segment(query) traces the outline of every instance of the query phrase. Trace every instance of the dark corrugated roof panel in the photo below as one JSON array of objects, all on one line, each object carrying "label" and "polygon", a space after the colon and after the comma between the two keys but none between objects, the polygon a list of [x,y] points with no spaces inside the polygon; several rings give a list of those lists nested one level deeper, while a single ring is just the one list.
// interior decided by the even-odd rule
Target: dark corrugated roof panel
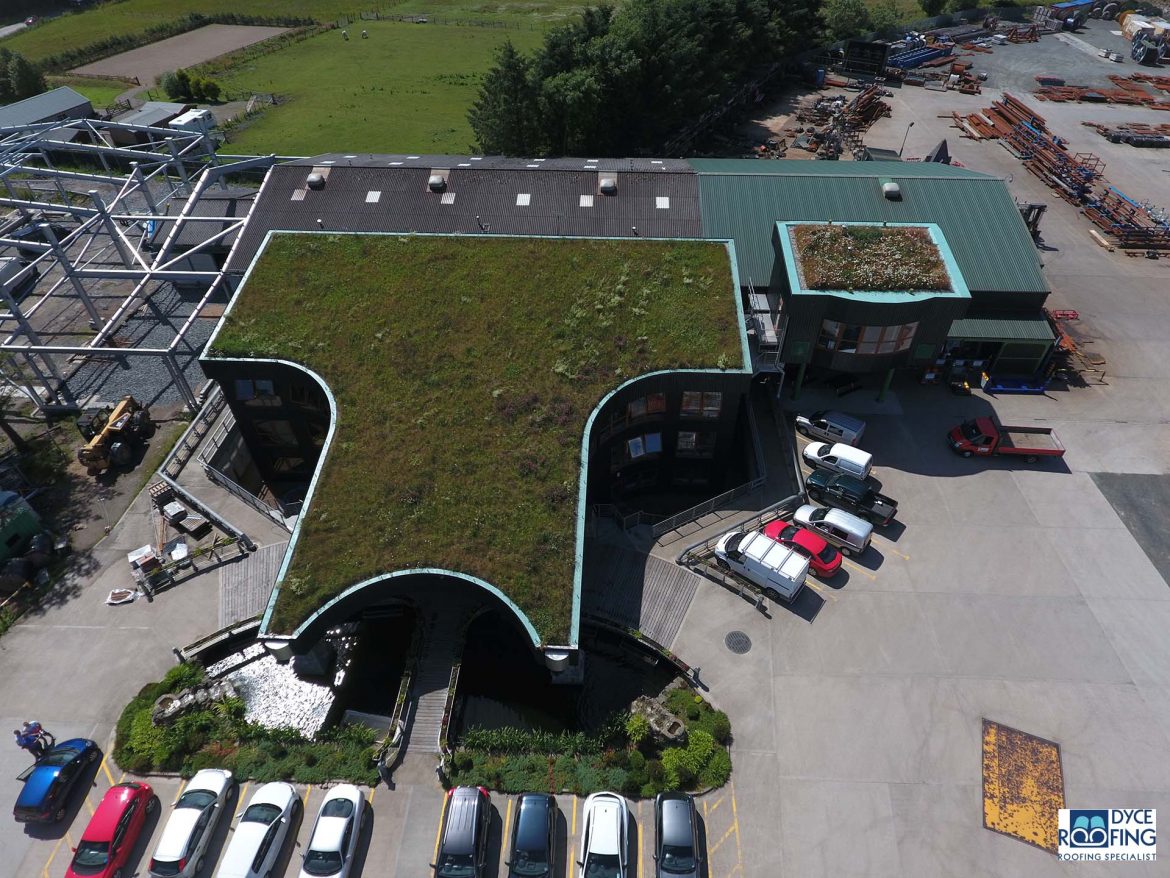
[{"label": "dark corrugated roof panel", "polygon": [[230,267],[233,271],[246,269],[269,230],[316,230],[458,234],[502,234],[598,237],[697,238],[702,236],[697,178],[690,170],[683,173],[633,171],[617,172],[617,194],[609,197],[598,192],[598,172],[581,170],[549,170],[535,175],[525,168],[451,168],[444,192],[433,192],[427,187],[432,165],[425,163],[410,167],[330,166],[324,190],[308,190],[305,178],[314,166],[297,163],[274,168]]},{"label": "dark corrugated roof panel", "polygon": [[[756,161],[756,165],[796,165],[822,167],[829,164],[848,172],[843,174],[775,174],[699,173],[699,186],[702,202],[703,232],[706,237],[735,239],[740,280],[762,286],[769,284],[775,259],[771,239],[775,221],[934,222],[940,227],[972,292],[1049,292],[1034,243],[1005,184],[996,178],[960,169],[949,169],[946,176],[936,178],[903,173],[903,169],[915,167],[915,163],[855,162],[780,162]],[[879,177],[899,182],[901,201],[883,198]],[[931,165],[941,170],[949,166]]]},{"label": "dark corrugated roof panel", "polygon": [[[246,217],[257,190],[247,189],[206,191],[196,204],[193,214],[197,216],[230,218],[234,220]],[[184,223],[173,246],[178,253],[199,245],[215,234],[228,227],[228,222],[221,223],[197,221]],[[150,246],[161,246],[174,225],[174,220],[157,220],[150,241]],[[237,232],[228,235],[215,245],[211,250],[220,251],[230,247],[238,236]],[[183,201],[171,206],[177,212],[183,208]]]},{"label": "dark corrugated roof panel", "polygon": [[1040,341],[1051,343],[1056,339],[1048,320],[1044,316],[1024,317],[1014,315],[966,317],[953,321],[947,338],[980,340],[1027,341]]},{"label": "dark corrugated roof panel", "polygon": [[89,100],[71,88],[63,86],[5,106],[0,108],[0,128],[34,124],[67,115],[73,118],[81,118],[92,114],[93,109]]}]

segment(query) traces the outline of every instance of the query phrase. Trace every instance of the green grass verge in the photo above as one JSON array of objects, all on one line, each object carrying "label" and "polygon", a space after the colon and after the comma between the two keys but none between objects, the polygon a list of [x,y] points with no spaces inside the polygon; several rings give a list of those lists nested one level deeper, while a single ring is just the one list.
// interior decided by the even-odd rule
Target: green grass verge
[{"label": "green grass verge", "polygon": [[235,97],[270,92],[287,101],[266,111],[230,135],[228,152],[250,154],[312,155],[334,151],[374,152],[464,153],[473,151],[473,136],[466,113],[477,95],[483,73],[490,67],[496,48],[509,38],[519,49],[535,48],[543,38],[539,31],[411,24],[394,22],[368,22],[361,26],[369,31],[369,39],[352,38],[346,43],[337,31],[327,32],[214,76],[228,95]]},{"label": "green grass verge", "polygon": [[113,105],[120,95],[135,87],[133,84],[117,79],[97,79],[85,77],[55,76],[49,76],[46,81],[49,88],[68,86],[89,99],[95,108],[102,109]]},{"label": "green grass verge", "polygon": [[318,741],[310,741],[291,729],[267,729],[243,720],[244,702],[234,699],[181,715],[170,726],[155,726],[151,720],[152,705],[161,694],[174,693],[203,680],[202,670],[195,665],[179,665],[169,671],[162,681],[146,686],[124,709],[118,721],[114,757],[119,766],[131,772],[177,771],[186,776],[206,767],[228,768],[238,780],[250,779],[263,782],[283,780],[314,784],[337,780],[374,785],[378,778],[372,761],[375,732],[364,727],[348,726],[327,730]]},{"label": "green grass verge", "polygon": [[122,0],[106,3],[86,11],[63,14],[4,39],[2,45],[35,61],[69,49],[92,44],[110,37],[141,33],[151,27],[177,19],[189,13],[210,14],[234,13],[273,17],[311,17],[324,23],[338,20],[340,16],[377,8],[384,13],[396,15],[424,14],[430,17],[493,20],[543,27],[579,13],[584,4],[547,0],[519,3],[466,0],[408,0],[398,3],[388,3],[377,0],[185,0],[180,5],[171,0]]},{"label": "green grass verge", "polygon": [[500,587],[526,613],[545,642],[563,643],[570,626],[581,440],[586,420],[603,395],[631,377],[666,368],[742,368],[742,348],[726,247],[713,243],[346,235],[276,235],[255,266],[215,342],[211,356],[281,358],[301,363],[323,377],[338,402],[337,430],[276,603],[272,631],[289,632],[332,596],[378,573],[432,566],[472,574]]}]

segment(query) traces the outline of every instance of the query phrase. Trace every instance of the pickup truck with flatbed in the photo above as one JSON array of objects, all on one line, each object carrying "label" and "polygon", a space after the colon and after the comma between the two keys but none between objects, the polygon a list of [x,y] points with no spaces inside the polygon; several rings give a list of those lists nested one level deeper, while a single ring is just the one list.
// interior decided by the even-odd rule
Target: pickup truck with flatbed
[{"label": "pickup truck with flatbed", "polygon": [[806,478],[806,490],[810,499],[842,508],[879,525],[887,525],[896,516],[898,502],[876,491],[864,480],[849,475],[832,473],[817,469]]},{"label": "pickup truck with flatbed", "polygon": [[979,417],[964,422],[953,428],[948,435],[948,443],[952,450],[966,458],[974,456],[1011,455],[1022,457],[1029,463],[1035,462],[1041,457],[1060,457],[1064,455],[1065,448],[1052,428],[1045,427],[997,425],[990,417]]}]

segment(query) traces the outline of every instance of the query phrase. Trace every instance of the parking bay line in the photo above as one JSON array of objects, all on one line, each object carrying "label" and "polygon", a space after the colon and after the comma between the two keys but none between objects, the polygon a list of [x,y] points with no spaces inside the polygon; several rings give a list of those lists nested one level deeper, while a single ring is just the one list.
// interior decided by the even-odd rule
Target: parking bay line
[{"label": "parking bay line", "polygon": [[509,833],[512,814],[513,802],[512,798],[510,796],[507,800],[507,805],[506,814],[504,822],[503,833],[501,839],[501,847],[506,846],[509,838]]},{"label": "parking bay line", "polygon": [[[712,814],[717,810],[724,801],[726,797],[726,795],[719,798],[719,800],[712,804],[709,813]],[[705,799],[703,805],[704,809],[704,817],[708,816]]]},{"label": "parking bay line", "polygon": [[302,798],[302,802],[303,808],[307,809],[307,802],[310,792],[312,788],[312,784],[307,784]]},{"label": "parking bay line", "polygon": [[370,786],[366,799],[367,801],[367,805],[372,806],[372,804],[376,788],[376,786]]},{"label": "parking bay line", "polygon": [[837,602],[838,598],[833,594],[822,591],[815,583],[811,582],[806,579],[805,584],[812,589],[823,598],[830,600],[833,602]]},{"label": "parking bay line", "polygon": [[862,567],[851,562],[845,561],[842,558],[842,563],[851,570],[866,576],[872,580],[876,581],[876,575],[870,571]]},{"label": "parking bay line", "polygon": [[438,853],[444,816],[447,803],[447,797],[445,794],[441,800],[440,814],[436,831],[433,853],[431,863],[437,863],[438,859]]},{"label": "parking bay line", "polygon": [[891,542],[883,539],[882,543],[883,547],[887,549],[894,554],[897,555],[904,560],[908,561],[910,560],[910,556],[903,553],[896,549]]},{"label": "parking bay line", "polygon": [[48,878],[49,874],[49,870],[57,854],[62,843],[66,841],[71,849],[73,846],[68,830],[58,840],[52,851],[48,860],[42,870],[42,878]]},{"label": "parking bay line", "polygon": [[249,781],[245,781],[242,788],[238,791],[237,804],[230,822],[234,822],[239,815],[245,801],[246,793],[250,783]]},{"label": "parking bay line", "polygon": [[737,804],[734,785],[733,783],[730,790],[733,818],[732,824],[735,834],[737,863],[735,869],[739,869],[742,875],[742,864],[743,864]]},{"label": "parking bay line", "polygon": [[644,878],[645,874],[644,869],[644,845],[645,839],[644,835],[643,808],[643,803],[640,799],[637,804],[637,819],[639,836],[638,855],[638,869],[637,873],[640,878]]},{"label": "parking bay line", "polygon": [[111,786],[115,785],[114,779],[108,767],[107,760],[107,756],[106,752],[103,752],[103,756],[100,765],[108,779]]}]

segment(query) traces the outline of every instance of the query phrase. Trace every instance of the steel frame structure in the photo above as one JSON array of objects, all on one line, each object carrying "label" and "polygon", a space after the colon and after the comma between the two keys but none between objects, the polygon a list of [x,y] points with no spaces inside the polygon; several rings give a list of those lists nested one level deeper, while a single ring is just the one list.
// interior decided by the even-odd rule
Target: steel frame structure
[{"label": "steel frame structure", "polygon": [[[264,170],[265,182],[276,156],[255,157],[220,164],[213,139],[205,133],[90,119],[0,129],[0,206],[16,212],[0,225],[0,256],[36,252],[38,256],[0,284],[0,303],[9,309],[0,315],[0,379],[24,393],[42,410],[77,410],[82,404],[71,391],[66,370],[95,358],[160,357],[188,409],[195,411],[200,404],[178,361],[179,349],[196,319],[224,283],[226,270],[199,271],[181,264],[234,234],[233,253],[265,183],[242,218],[198,214],[199,203],[217,182],[226,190],[229,175]],[[178,280],[209,285],[166,347],[128,347],[115,345],[114,332],[159,290]],[[52,312],[51,301],[76,311],[76,319],[87,322],[94,335],[86,344],[54,344],[41,336],[52,334],[38,327],[38,311]],[[106,298],[112,285],[122,298],[112,314],[104,319],[94,302],[96,285],[101,281]],[[147,230],[160,221],[172,224],[156,252],[146,251]],[[21,240],[5,236],[34,223],[41,230],[43,241]],[[78,225],[60,239],[48,218],[68,216]],[[180,234],[189,229],[210,229],[195,236],[198,243],[175,253]],[[35,291],[22,304],[15,294],[30,277],[36,281]],[[100,171],[79,170],[78,164],[100,166]]]}]

